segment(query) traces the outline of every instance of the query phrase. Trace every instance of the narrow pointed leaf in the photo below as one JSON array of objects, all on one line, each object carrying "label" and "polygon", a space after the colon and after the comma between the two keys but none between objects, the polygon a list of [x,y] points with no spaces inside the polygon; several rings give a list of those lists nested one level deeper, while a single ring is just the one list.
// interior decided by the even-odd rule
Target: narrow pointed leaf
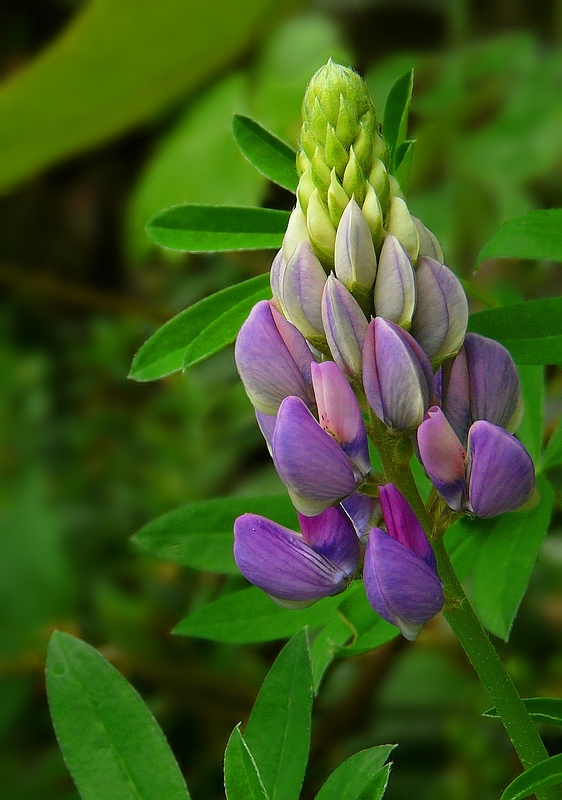
[{"label": "narrow pointed leaf", "polygon": [[543,453],[542,466],[543,470],[549,469],[555,466],[562,465],[562,418],[561,418],[555,430],[551,436]]},{"label": "narrow pointed leaf", "polygon": [[53,634],[49,645],[46,668],[47,690],[52,719],[63,755],[83,800],[151,800],[156,796],[161,800],[189,800],[189,795],[179,768],[158,724],[136,691],[93,647],[67,634],[58,631]]},{"label": "narrow pointed leaf", "polygon": [[269,274],[263,274],[226,288],[199,301],[171,319],[155,332],[140,348],[133,360],[129,377],[137,381],[149,381],[159,379],[182,369],[187,349],[203,330],[213,323],[218,317],[243,300],[254,295],[259,291],[265,291],[269,285]]},{"label": "narrow pointed leaf", "polygon": [[284,211],[254,207],[201,205],[185,203],[165,209],[157,214],[147,223],[146,230],[148,237],[152,242],[168,249],[185,252],[219,252],[245,250],[280,249],[289,219],[289,213]]},{"label": "narrow pointed leaf", "polygon": [[415,140],[406,140],[398,146],[396,154],[396,167],[394,173],[397,180],[404,195],[408,194],[410,187]]},{"label": "narrow pointed leaf", "polygon": [[478,333],[501,342],[511,353],[515,361],[520,364],[562,364],[562,297],[532,300],[481,312],[471,315],[469,319],[468,330]]},{"label": "narrow pointed leaf", "polygon": [[255,761],[239,729],[239,724],[234,730],[229,739],[225,753],[224,768],[224,778],[227,800],[270,800],[265,790]]},{"label": "narrow pointed leaf", "polygon": [[368,796],[370,800],[376,800],[383,796],[388,780],[390,765],[384,766],[387,759],[396,745],[382,745],[356,753],[341,764],[330,776],[324,784],[317,795],[315,800],[359,800],[370,789]]},{"label": "narrow pointed leaf", "polygon": [[543,433],[544,387],[544,368],[540,365],[520,365],[519,370],[524,407],[524,416],[516,432],[517,437],[524,445],[536,464],[538,465],[542,449]]},{"label": "narrow pointed leaf", "polygon": [[296,513],[288,497],[284,494],[259,497],[239,497],[208,500],[179,507],[147,523],[132,538],[133,543],[141,549],[165,560],[198,570],[230,574],[239,574],[233,555],[233,528],[235,519],[245,513],[256,513],[271,519],[288,528],[296,529],[298,524]]},{"label": "narrow pointed leaf", "polygon": [[398,146],[406,139],[409,113],[413,90],[414,70],[410,70],[400,77],[391,88],[386,101],[383,118],[383,135],[390,149],[390,161],[394,172],[396,167],[395,158]]},{"label": "narrow pointed leaf", "polygon": [[310,744],[312,704],[313,697],[311,664],[306,630],[301,630],[284,647],[264,680],[251,714],[244,736],[257,764],[264,786],[271,800],[298,800],[307,764]]},{"label": "narrow pointed leaf", "polygon": [[478,255],[476,265],[489,258],[547,259],[551,260],[562,261],[562,209],[542,209],[531,211],[513,218],[502,225],[486,243]]},{"label": "narrow pointed leaf", "polygon": [[545,789],[562,783],[562,753],[537,764],[527,770],[516,778],[506,789],[501,795],[500,800],[521,800],[539,792],[539,790]]},{"label": "narrow pointed leaf", "polygon": [[275,604],[266,594],[256,587],[250,587],[240,591],[223,597],[193,612],[176,626],[172,633],[232,643],[250,643],[271,641],[288,638],[307,625],[312,629],[320,627],[328,623],[344,595],[325,598],[307,608],[298,610],[283,608]]},{"label": "narrow pointed leaf", "polygon": [[235,114],[233,118],[232,129],[234,137],[241,151],[251,164],[266,177],[273,182],[294,193],[298,184],[298,176],[296,170],[296,151],[287,144],[249,117]]},{"label": "narrow pointed leaf", "polygon": [[[531,717],[538,723],[560,726],[562,726],[562,698],[549,698],[537,697],[523,699],[524,704]],[[499,716],[494,706],[482,714],[484,716],[498,718]]]}]

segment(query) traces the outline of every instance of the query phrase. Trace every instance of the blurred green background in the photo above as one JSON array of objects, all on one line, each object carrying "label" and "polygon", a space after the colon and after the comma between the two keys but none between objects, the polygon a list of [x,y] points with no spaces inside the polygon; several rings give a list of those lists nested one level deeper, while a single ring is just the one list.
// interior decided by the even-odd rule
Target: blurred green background
[{"label": "blurred green background", "polygon": [[[154,384],[135,384],[125,379],[133,353],[160,323],[206,294],[268,269],[272,253],[185,257],[158,252],[144,239],[143,224],[157,210],[180,201],[255,204],[290,209],[292,196],[261,178],[237,151],[229,132],[232,112],[248,113],[294,144],[298,133],[300,102],[308,78],[330,56],[363,72],[379,110],[394,79],[413,66],[417,67],[411,131],[417,142],[410,200],[412,209],[442,239],[448,264],[466,278],[483,242],[502,221],[535,207],[562,207],[562,3],[557,0],[410,0],[323,0],[316,2],[165,0],[22,0],[0,8],[0,477],[0,795],[3,800],[70,800],[78,797],[58,750],[48,716],[42,671],[47,638],[56,626],[96,644],[139,689],[160,721],[186,774],[194,800],[221,798],[221,758],[231,728],[246,716],[278,646],[236,647],[168,635],[178,618],[229,588],[224,578],[160,563],[134,550],[128,539],[147,520],[182,503],[221,495],[281,491],[228,351],[182,375]],[[479,717],[488,702],[442,619],[435,619],[412,646],[398,640],[364,657],[333,665],[317,705],[311,763],[302,798],[309,799],[341,758],[365,746],[399,741],[388,800],[484,800],[496,798],[518,767],[499,724]],[[523,695],[562,696],[562,471],[549,474],[558,492],[553,532],[544,548],[509,645],[498,644]],[[544,262],[487,262],[478,273],[478,286],[507,299],[560,294],[561,265]],[[544,436],[549,437],[562,411],[561,370],[548,368]],[[551,754],[562,750],[561,732],[544,730]]]}]

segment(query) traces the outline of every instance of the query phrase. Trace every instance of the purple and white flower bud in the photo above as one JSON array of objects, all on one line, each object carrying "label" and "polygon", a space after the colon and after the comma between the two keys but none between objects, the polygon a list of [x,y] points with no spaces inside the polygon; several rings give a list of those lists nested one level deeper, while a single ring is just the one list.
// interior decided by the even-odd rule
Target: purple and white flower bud
[{"label": "purple and white flower bud", "polygon": [[374,527],[369,536],[365,555],[364,574],[365,589],[370,603],[379,616],[398,627],[405,638],[411,642],[416,638],[424,624],[441,610],[444,600],[442,585],[438,575],[434,555],[423,529],[406,500],[394,485],[389,484],[379,489],[382,510],[387,532]]},{"label": "purple and white flower bud", "polygon": [[237,368],[247,393],[255,408],[263,414],[272,415],[276,414],[282,400],[291,395],[298,397],[310,408],[315,408],[314,394],[312,384],[311,365],[315,360],[302,334],[276,310],[270,301],[260,301],[253,309],[239,332],[235,348],[235,357]]},{"label": "purple and white flower bud", "polygon": [[438,364],[457,353],[464,341],[468,320],[468,305],[465,293],[459,281],[452,271],[434,259],[427,256],[421,256],[415,276],[417,300],[410,331],[423,348],[434,365]]},{"label": "purple and white flower bud", "polygon": [[304,336],[312,340],[324,339],[324,335],[321,310],[323,289],[326,282],[326,274],[320,262],[314,254],[309,240],[298,244],[291,257],[278,275],[280,294],[280,300],[283,310],[290,322],[294,324]]},{"label": "purple and white flower bud", "polygon": [[270,285],[274,301],[278,309],[286,316],[286,313],[283,305],[282,296],[282,284],[283,276],[286,266],[286,261],[283,255],[283,250],[279,250],[273,260],[270,270]]},{"label": "purple and white flower bud", "polygon": [[411,261],[399,240],[394,235],[387,235],[384,241],[379,258],[378,270],[374,288],[374,306],[376,316],[382,317],[395,323],[405,329],[409,329],[416,303],[415,276]]},{"label": "purple and white flower bud", "polygon": [[298,205],[291,213],[286,231],[282,243],[282,248],[283,258],[287,261],[292,255],[297,245],[304,241],[308,240],[308,229],[305,215]]},{"label": "purple and white flower bud", "polygon": [[367,399],[375,414],[388,426],[397,430],[413,430],[422,422],[425,413],[433,397],[433,375],[431,366],[421,346],[405,331],[394,323],[377,316],[368,326],[363,347],[363,381]]},{"label": "purple and white flower bud", "polygon": [[325,335],[330,351],[335,362],[345,375],[351,378],[361,375],[362,363],[362,348],[367,328],[367,321],[363,312],[357,302],[345,286],[336,278],[331,273],[326,282],[322,299],[322,316]]},{"label": "purple and white flower bud", "polygon": [[455,510],[460,510],[462,506],[465,481],[465,461],[466,453],[454,431],[439,407],[433,406],[428,410],[426,418],[419,427],[417,433],[418,448],[423,465],[432,483],[448,505]]},{"label": "purple and white flower bud", "polygon": [[436,236],[417,218],[412,215],[412,219],[418,231],[420,239],[420,249],[419,253],[420,257],[424,255],[428,256],[444,264],[444,254],[440,243]]},{"label": "purple and white flower bud", "polygon": [[303,514],[312,516],[348,496],[356,490],[370,470],[367,437],[361,411],[351,388],[335,363],[325,362],[312,367],[312,373],[318,416],[318,422],[299,397],[288,397],[281,403],[272,440],[273,459],[279,475],[287,487],[294,505]]},{"label": "purple and white flower bud", "polygon": [[343,213],[336,232],[335,245],[335,270],[336,276],[347,288],[351,292],[358,288],[365,292],[370,292],[375,282],[376,270],[376,256],[372,237],[367,222],[353,197],[347,205]]},{"label": "purple and white flower bud", "polygon": [[340,507],[327,509],[314,518],[300,517],[302,535],[256,514],[245,514],[236,520],[234,528],[234,557],[240,571],[250,582],[262,589],[281,605],[296,607],[309,605],[321,598],[337,594],[345,589],[356,568],[360,552],[359,542],[352,525],[344,511]]}]

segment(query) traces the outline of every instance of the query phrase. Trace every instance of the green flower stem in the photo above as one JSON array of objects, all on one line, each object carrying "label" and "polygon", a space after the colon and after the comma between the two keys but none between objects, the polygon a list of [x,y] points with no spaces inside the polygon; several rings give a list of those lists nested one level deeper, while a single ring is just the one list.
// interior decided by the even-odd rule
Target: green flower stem
[{"label": "green flower stem", "polygon": [[[400,458],[401,452],[407,453],[400,440],[392,435],[379,419],[370,413],[368,428],[369,434],[380,455],[387,480],[395,484],[411,505],[431,541],[436,556],[439,574],[444,585],[445,599],[444,615],[468,657],[480,680],[492,700],[524,768],[528,768],[548,758],[548,753],[528,713],[512,680],[501,661],[487,634],[473,610],[455,573],[445,548],[440,524],[436,524],[421,498],[409,464]],[[537,800],[562,800],[562,787],[554,787],[537,792]]]}]

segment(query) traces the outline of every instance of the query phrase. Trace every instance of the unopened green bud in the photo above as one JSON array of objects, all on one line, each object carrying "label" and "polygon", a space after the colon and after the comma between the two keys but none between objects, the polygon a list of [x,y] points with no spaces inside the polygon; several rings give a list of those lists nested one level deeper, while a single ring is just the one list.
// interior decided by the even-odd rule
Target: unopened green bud
[{"label": "unopened green bud", "polygon": [[332,223],[337,228],[344,210],[349,202],[349,198],[338,179],[334,168],[331,174],[331,181],[327,196],[328,204],[328,209]]},{"label": "unopened green bud", "polygon": [[333,267],[335,239],[336,231],[328,212],[320,196],[318,189],[315,189],[309,200],[306,219],[310,241],[316,253],[324,265],[330,268]]},{"label": "unopened green bud", "polygon": [[414,265],[417,264],[420,248],[420,238],[419,233],[405,202],[401,197],[393,196],[390,201],[389,209],[386,222],[386,228],[389,233],[394,235],[400,241]]},{"label": "unopened green bud", "polygon": [[350,149],[349,159],[343,177],[343,187],[349,197],[354,196],[358,204],[362,205],[364,200],[366,188],[366,181],[363,171],[355,154],[353,146]]},{"label": "unopened green bud", "polygon": [[377,195],[372,186],[368,184],[366,196],[362,208],[362,212],[367,222],[375,247],[378,251],[382,245],[384,239],[383,216],[382,207]]}]

